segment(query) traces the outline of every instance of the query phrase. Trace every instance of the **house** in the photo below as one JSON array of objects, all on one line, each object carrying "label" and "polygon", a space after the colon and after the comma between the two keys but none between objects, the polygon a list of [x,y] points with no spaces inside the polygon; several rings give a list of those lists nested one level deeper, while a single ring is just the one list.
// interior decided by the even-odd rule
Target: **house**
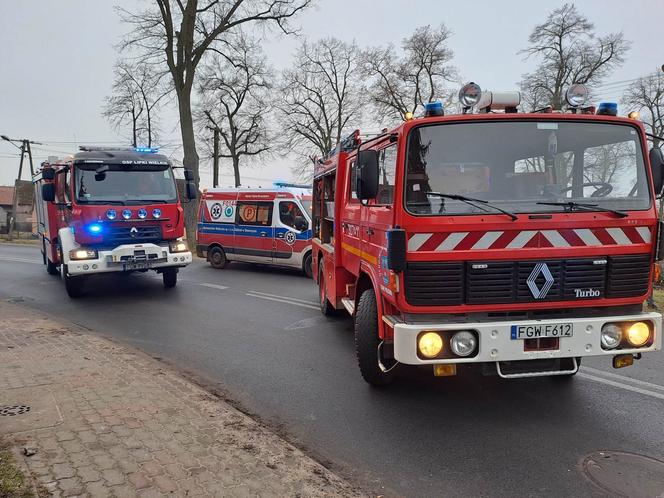
[{"label": "house", "polygon": [[[17,219],[16,229],[21,232],[32,232],[33,206],[33,189],[31,181],[18,181],[18,190],[19,194],[18,198]],[[11,216],[14,196],[14,187],[10,186],[0,186],[0,233],[7,233]]]}]

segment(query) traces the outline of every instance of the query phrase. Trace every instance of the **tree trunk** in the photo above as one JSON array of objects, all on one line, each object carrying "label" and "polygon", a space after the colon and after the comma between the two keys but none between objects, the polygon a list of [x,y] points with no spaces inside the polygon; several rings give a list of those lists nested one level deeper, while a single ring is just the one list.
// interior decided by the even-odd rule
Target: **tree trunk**
[{"label": "tree trunk", "polygon": [[[191,106],[191,95],[192,83],[183,85],[185,87],[178,91],[178,102],[181,130],[183,145],[183,164],[185,168],[191,170],[194,176],[195,185],[199,187],[200,180],[199,173],[199,157],[197,153],[195,139],[193,120]],[[198,200],[192,200],[184,204],[186,234],[190,248],[195,247],[196,228],[197,224]]]},{"label": "tree trunk", "polygon": [[233,162],[233,166],[235,181],[235,187],[239,187],[241,183],[240,177],[239,162],[239,157],[235,156],[232,160]]}]

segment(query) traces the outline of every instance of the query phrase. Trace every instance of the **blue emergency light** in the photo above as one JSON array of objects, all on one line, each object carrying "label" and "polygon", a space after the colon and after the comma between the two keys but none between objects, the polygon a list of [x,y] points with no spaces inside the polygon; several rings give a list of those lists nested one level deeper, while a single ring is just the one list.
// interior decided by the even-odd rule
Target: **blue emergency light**
[{"label": "blue emergency light", "polygon": [[157,153],[159,152],[159,148],[155,147],[135,147],[135,151],[141,153]]},{"label": "blue emergency light", "polygon": [[102,224],[98,223],[94,223],[87,225],[86,229],[90,235],[98,235],[102,233],[103,229],[103,228]]},{"label": "blue emergency light", "polygon": [[600,103],[596,113],[598,115],[603,115],[616,116],[618,111],[618,104],[614,102],[604,102]]},{"label": "blue emergency light", "polygon": [[444,111],[442,103],[443,102],[437,101],[433,102],[429,102],[424,105],[424,117],[440,116],[444,116]]}]

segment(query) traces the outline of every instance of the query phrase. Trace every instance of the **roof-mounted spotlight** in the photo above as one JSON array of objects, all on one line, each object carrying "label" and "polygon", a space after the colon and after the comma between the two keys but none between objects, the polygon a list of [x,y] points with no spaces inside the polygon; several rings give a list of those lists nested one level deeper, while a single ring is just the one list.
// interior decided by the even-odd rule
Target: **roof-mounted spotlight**
[{"label": "roof-mounted spotlight", "polygon": [[482,91],[480,86],[473,82],[469,82],[464,85],[460,90],[458,95],[464,114],[473,108],[480,100],[482,95]]},{"label": "roof-mounted spotlight", "polygon": [[584,84],[575,83],[570,86],[566,91],[565,98],[570,108],[576,109],[584,105],[588,99],[589,93],[587,88]]}]

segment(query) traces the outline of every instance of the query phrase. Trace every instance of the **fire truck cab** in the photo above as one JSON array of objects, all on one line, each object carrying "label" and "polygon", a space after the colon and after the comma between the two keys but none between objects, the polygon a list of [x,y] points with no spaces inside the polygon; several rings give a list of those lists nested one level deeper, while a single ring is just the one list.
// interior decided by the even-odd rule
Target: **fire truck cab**
[{"label": "fire truck cab", "polygon": [[238,261],[267,264],[300,269],[311,279],[311,190],[309,186],[277,183],[274,188],[220,188],[208,189],[203,192],[200,203],[197,236],[197,254],[207,259],[214,268],[223,269],[232,261]]},{"label": "fire truck cab", "polygon": [[[124,149],[97,147],[82,147],[80,152],[65,160],[52,164],[43,162],[41,170],[34,178],[38,232],[41,239],[43,260],[49,274],[62,276],[68,295],[73,298],[82,296],[87,278],[96,274],[113,272],[120,273],[154,270],[162,274],[165,287],[176,286],[178,269],[191,263],[192,256],[184,239],[184,213],[179,198],[172,166],[168,158],[149,148]],[[185,171],[186,193],[190,200],[196,198],[197,191],[189,171]]]},{"label": "fire truck cab", "polygon": [[353,318],[356,350],[361,375],[372,385],[388,385],[403,366],[425,367],[438,376],[452,375],[476,365],[485,373],[510,378],[533,376],[572,377],[584,356],[612,357],[614,367],[629,366],[644,353],[661,349],[661,314],[642,309],[659,269],[654,263],[660,230],[655,201],[662,188],[662,153],[648,150],[644,127],[639,121],[615,116],[615,106],[586,107],[571,95],[569,112],[518,113],[519,93],[482,93],[474,83],[461,91],[464,113],[446,116],[440,103],[427,104],[423,118],[407,117],[403,124],[367,139],[355,132],[316,164],[313,195],[313,264],[322,313],[328,315],[344,308]]}]

